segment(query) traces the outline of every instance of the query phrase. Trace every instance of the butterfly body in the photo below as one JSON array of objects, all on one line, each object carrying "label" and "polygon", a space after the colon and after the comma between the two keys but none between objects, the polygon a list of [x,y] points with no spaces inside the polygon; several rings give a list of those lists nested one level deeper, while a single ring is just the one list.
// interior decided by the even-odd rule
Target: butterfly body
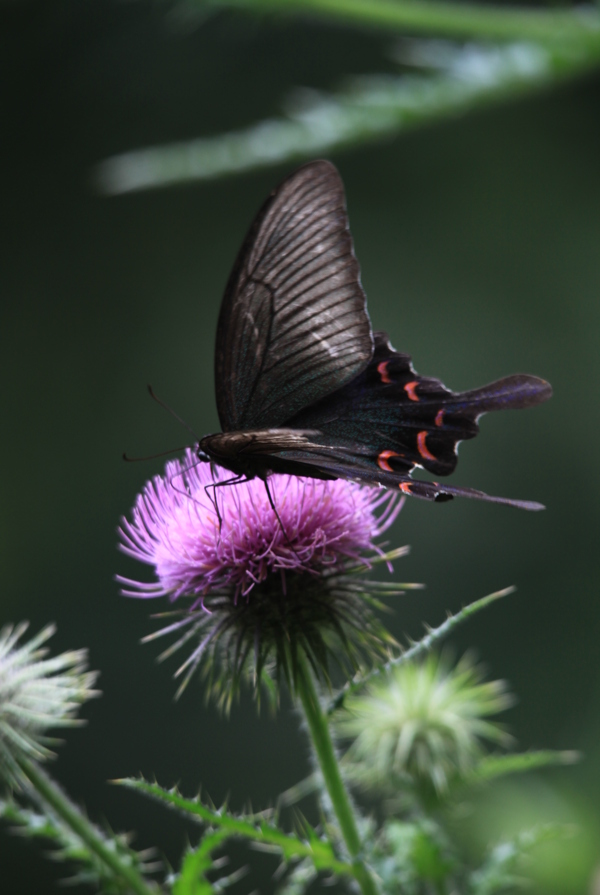
[{"label": "butterfly body", "polygon": [[456,467],[458,443],[477,434],[480,414],[494,410],[525,408],[545,401],[552,393],[548,383],[537,377],[519,373],[473,391],[454,393],[436,379],[417,375],[408,356],[394,350],[384,332],[372,332],[347,222],[343,186],[337,170],[327,161],[317,161],[299,168],[273,192],[257,216],[240,251],[226,289],[218,323],[215,368],[217,403],[223,432],[203,437],[198,446],[198,458],[212,460],[238,476],[267,478],[273,471],[325,479],[342,478],[399,490],[429,500],[443,501],[459,495],[539,510],[541,504],[491,497],[477,490],[410,479],[410,473],[418,466],[437,476],[449,475]]},{"label": "butterfly body", "polygon": [[273,472],[279,472],[325,479],[332,479],[338,477],[318,470],[304,462],[291,460],[289,456],[290,452],[297,452],[303,457],[311,449],[318,449],[318,444],[311,439],[322,436],[319,432],[308,432],[285,428],[218,433],[206,436],[198,444],[199,453],[238,476],[242,476],[248,479],[258,477],[264,480]]}]

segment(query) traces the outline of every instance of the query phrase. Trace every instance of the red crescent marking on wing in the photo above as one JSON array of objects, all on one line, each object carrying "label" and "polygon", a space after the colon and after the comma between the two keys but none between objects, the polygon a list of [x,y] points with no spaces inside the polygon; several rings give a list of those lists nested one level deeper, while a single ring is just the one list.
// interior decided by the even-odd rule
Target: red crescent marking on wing
[{"label": "red crescent marking on wing", "polygon": [[437,459],[428,449],[426,445],[426,439],[428,432],[425,430],[418,433],[417,438],[417,444],[418,450],[421,456],[425,459],[436,461]]},{"label": "red crescent marking on wing", "polygon": [[384,471],[392,472],[394,471],[387,461],[390,457],[400,456],[399,454],[391,450],[385,450],[380,453],[377,458],[377,462],[380,468]]},{"label": "red crescent marking on wing", "polygon": [[404,390],[405,390],[410,400],[418,402],[420,398],[415,394],[415,390],[418,385],[418,381],[413,381],[408,383],[404,386]]},{"label": "red crescent marking on wing", "polygon": [[392,381],[389,377],[388,368],[388,361],[383,361],[378,364],[377,369],[379,374],[381,378],[382,383],[387,384],[391,384]]},{"label": "red crescent marking on wing", "polygon": [[410,494],[411,494],[411,484],[407,482],[401,482],[399,485],[399,489],[405,493]]},{"label": "red crescent marking on wing", "polygon": [[435,425],[439,427],[443,425],[443,418],[445,411],[442,407],[437,413],[435,419]]}]

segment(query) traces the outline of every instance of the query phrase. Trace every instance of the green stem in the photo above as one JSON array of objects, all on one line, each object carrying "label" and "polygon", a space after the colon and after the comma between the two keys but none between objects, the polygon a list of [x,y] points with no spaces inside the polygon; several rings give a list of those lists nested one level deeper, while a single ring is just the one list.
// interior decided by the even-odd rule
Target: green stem
[{"label": "green stem", "polygon": [[360,856],[362,847],[355,816],[348,793],[343,782],[326,718],[322,710],[310,668],[305,657],[300,653],[298,659],[297,693],[301,701],[321,770],[344,841],[351,858],[354,874],[364,895],[377,895],[378,889],[370,872]]},{"label": "green stem", "polygon": [[275,12],[288,14],[309,13],[340,19],[347,22],[399,30],[498,40],[511,40],[515,39],[562,43],[575,42],[579,44],[600,43],[600,17],[591,5],[586,10],[530,9],[513,6],[497,6],[441,0],[215,0],[220,5],[242,7],[251,11],[264,9]]},{"label": "green stem", "polygon": [[436,628],[430,629],[424,637],[408,649],[363,675],[347,682],[331,700],[324,711],[329,716],[343,706],[346,697],[353,694],[367,685],[373,680],[388,675],[391,669],[411,661],[430,651],[442,639],[448,636],[453,629],[466,621],[475,614],[499,599],[511,594],[517,589],[511,586],[486,596],[462,608],[459,612],[449,615],[443,623]]},{"label": "green stem", "polygon": [[66,825],[73,831],[88,848],[114,875],[121,883],[125,882],[136,895],[156,895],[156,889],[147,885],[135,867],[124,862],[118,854],[103,838],[88,820],[65,795],[51,777],[46,774],[38,764],[27,759],[21,759],[18,764],[34,789],[41,798]]}]

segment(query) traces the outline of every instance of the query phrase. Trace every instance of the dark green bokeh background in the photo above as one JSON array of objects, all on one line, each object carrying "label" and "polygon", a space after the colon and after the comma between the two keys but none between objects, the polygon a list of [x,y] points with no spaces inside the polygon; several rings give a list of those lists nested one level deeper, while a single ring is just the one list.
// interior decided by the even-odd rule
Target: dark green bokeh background
[{"label": "dark green bokeh background", "polygon": [[[116,548],[116,525],[147,477],[162,469],[162,462],[126,465],[120,453],[148,454],[187,442],[187,434],[145,394],[148,381],[200,434],[217,429],[212,372],[212,344],[221,291],[248,223],[264,196],[288,168],[176,190],[106,200],[90,186],[93,164],[116,151],[244,126],[276,111],[287,90],[297,85],[335,88],[342,75],[390,70],[388,36],[298,22],[267,23],[227,14],[190,27],[161,3],[71,2],[5,5],[1,11],[3,235],[2,240],[2,619],[31,619],[33,632],[52,619],[59,623],[54,649],[89,646],[92,667],[101,669],[103,697],[84,710],[90,725],[69,735],[54,771],[96,819],[139,830],[138,847],[159,843],[175,862],[186,840],[178,819],[107,784],[107,779],[143,772],[192,793],[200,783],[217,803],[230,793],[233,808],[265,806],[306,772],[305,746],[289,706],[275,719],[257,716],[247,698],[227,722],[205,708],[198,684],[174,705],[173,664],[156,666],[157,645],[138,646],[154,606],[119,597],[113,574],[138,571]],[[596,79],[335,157],[346,183],[351,221],[373,324],[390,332],[396,348],[412,353],[417,369],[460,390],[517,371],[537,373],[554,383],[553,402],[533,411],[485,417],[480,438],[463,446],[455,482],[509,496],[542,500],[549,509],[540,515],[466,501],[437,506],[409,500],[393,532],[393,543],[411,543],[412,555],[396,565],[399,580],[426,581],[428,588],[400,600],[391,624],[396,635],[420,635],[423,620],[435,625],[466,602],[514,582],[519,592],[474,621],[454,639],[457,651],[473,646],[493,675],[508,678],[520,700],[506,718],[522,747],[578,748],[586,755],[581,765],[544,776],[556,791],[553,817],[567,817],[575,805],[598,843],[600,781],[598,558],[598,329],[600,282],[600,85]],[[41,857],[41,850],[5,834],[0,841],[0,879],[13,895],[53,892],[61,870]],[[253,874],[234,891],[270,890]]]}]

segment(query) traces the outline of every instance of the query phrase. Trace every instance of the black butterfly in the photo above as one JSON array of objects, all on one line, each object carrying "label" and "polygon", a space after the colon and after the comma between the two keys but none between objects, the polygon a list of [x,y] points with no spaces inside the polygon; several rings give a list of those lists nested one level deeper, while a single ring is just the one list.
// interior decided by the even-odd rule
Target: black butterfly
[{"label": "black butterfly", "polygon": [[539,378],[519,373],[475,390],[459,393],[448,390],[439,380],[416,375],[408,355],[394,351],[385,333],[372,331],[348,225],[342,180],[331,162],[320,160],[299,168],[275,189],[257,215],[240,250],[225,291],[218,323],[215,360],[216,400],[223,433],[204,436],[198,446],[198,459],[214,461],[242,478],[266,478],[273,472],[327,479],[341,478],[391,488],[428,500],[445,501],[457,495],[537,510],[542,504],[494,497],[473,489],[411,480],[410,475],[416,465],[438,476],[450,474],[456,466],[458,442],[476,436],[479,416],[487,411],[534,406],[551,397],[551,385]]}]

